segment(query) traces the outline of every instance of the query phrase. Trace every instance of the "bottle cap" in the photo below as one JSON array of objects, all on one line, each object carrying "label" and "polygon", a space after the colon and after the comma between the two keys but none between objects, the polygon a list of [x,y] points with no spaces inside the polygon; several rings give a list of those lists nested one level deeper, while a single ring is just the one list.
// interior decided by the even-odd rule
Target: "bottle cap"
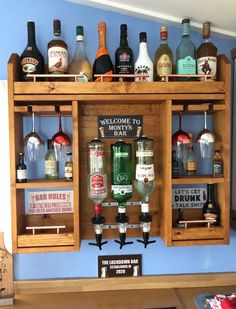
[{"label": "bottle cap", "polygon": [[147,36],[146,32],[141,32],[140,35],[140,42],[147,42]]},{"label": "bottle cap", "polygon": [[83,36],[84,35],[83,26],[80,26],[80,25],[76,27],[76,35],[78,36],[79,35]]},{"label": "bottle cap", "polygon": [[160,29],[160,39],[163,40],[167,40],[168,38],[168,30],[167,26],[162,26]]},{"label": "bottle cap", "polygon": [[189,24],[190,23],[190,19],[187,18],[182,20],[182,24],[184,24],[188,23]]},{"label": "bottle cap", "polygon": [[127,32],[127,24],[121,24],[120,27],[121,32]]},{"label": "bottle cap", "polygon": [[203,24],[203,38],[207,39],[208,38],[210,37],[211,25],[211,23],[210,22],[206,22],[204,23]]},{"label": "bottle cap", "polygon": [[61,33],[61,24],[60,20],[56,19],[54,20],[53,21],[53,27],[54,35],[59,35],[60,37]]}]

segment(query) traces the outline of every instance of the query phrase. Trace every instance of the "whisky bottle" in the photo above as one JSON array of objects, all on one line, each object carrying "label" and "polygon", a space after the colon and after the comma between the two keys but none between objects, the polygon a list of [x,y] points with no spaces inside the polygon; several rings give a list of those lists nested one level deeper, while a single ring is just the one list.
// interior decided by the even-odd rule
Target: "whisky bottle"
[{"label": "whisky bottle", "polygon": [[163,78],[159,78],[161,74],[172,74],[173,53],[171,49],[168,44],[168,29],[166,26],[162,26],[160,30],[160,37],[161,43],[155,54],[154,59],[154,70],[155,80],[163,80]]},{"label": "whisky bottle", "polygon": [[213,177],[223,177],[224,171],[224,166],[222,157],[221,153],[219,149],[216,149],[214,153],[213,161],[212,163],[212,167]]},{"label": "whisky bottle", "polygon": [[196,174],[197,168],[197,159],[193,148],[192,135],[193,134],[189,133],[190,139],[191,141],[189,145],[188,144],[188,149],[186,157],[183,162],[184,166],[185,174],[191,176]]},{"label": "whisky bottle", "polygon": [[83,74],[83,76],[75,78],[77,82],[87,82],[92,80],[92,69],[85,52],[84,43],[84,31],[82,26],[77,26],[76,29],[76,47],[74,55],[72,61],[70,65],[69,72],[71,74]]},{"label": "whisky bottle", "polygon": [[16,168],[16,181],[19,183],[23,183],[27,182],[27,167],[25,163],[24,162],[24,153],[19,153],[19,161]]},{"label": "whisky bottle", "polygon": [[48,44],[48,73],[53,74],[64,74],[68,72],[68,49],[67,45],[61,38],[61,24],[60,20],[56,19],[54,20],[53,21],[53,25],[54,39],[51,40]]},{"label": "whisky bottle", "polygon": [[179,163],[177,159],[176,150],[172,150],[172,178],[174,179],[179,178]]},{"label": "whisky bottle", "polygon": [[58,162],[56,159],[56,158],[53,147],[52,140],[50,140],[52,139],[48,140],[48,150],[45,156],[45,178],[53,179],[57,179],[58,177]]},{"label": "whisky bottle", "polygon": [[211,80],[215,80],[216,79],[217,67],[217,49],[215,45],[210,41],[211,26],[210,22],[207,22],[203,24],[203,40],[202,44],[198,47],[197,52],[197,73],[199,74],[212,75]]},{"label": "whisky bottle", "polygon": [[217,225],[219,225],[220,221],[220,209],[218,205],[215,201],[214,192],[214,184],[210,183],[211,184],[207,184],[207,200],[203,207],[203,215],[204,219],[209,220],[213,219],[217,221],[216,222],[212,224]]},{"label": "whisky bottle", "polygon": [[[94,75],[95,74],[102,74],[109,75],[113,74],[113,65],[109,55],[106,43],[106,31],[107,31],[105,22],[99,22],[98,26],[98,30],[99,44],[96,56],[96,58],[93,65],[93,77]],[[103,78],[103,80],[108,82],[112,81],[112,77],[107,77]],[[99,82],[97,81],[101,81],[101,77],[94,77],[94,81]]]},{"label": "whisky bottle", "polygon": [[42,74],[44,69],[44,59],[36,44],[35,35],[35,23],[32,21],[28,21],[27,23],[28,39],[28,43],[26,47],[21,55],[20,59],[21,65],[21,69],[22,79],[24,80],[28,80],[31,79],[25,75],[30,74]]},{"label": "whisky bottle", "polygon": [[[120,45],[117,49],[115,53],[115,73],[118,74],[134,74],[134,60],[133,53],[132,49],[128,46],[127,31],[127,25],[123,23],[120,27]],[[128,77],[128,78],[124,77],[120,77],[119,76],[118,81],[132,81],[133,79]]]},{"label": "whisky bottle", "polygon": [[67,156],[65,164],[64,173],[66,182],[67,181],[73,181],[73,169],[72,154],[71,152],[67,152]]}]

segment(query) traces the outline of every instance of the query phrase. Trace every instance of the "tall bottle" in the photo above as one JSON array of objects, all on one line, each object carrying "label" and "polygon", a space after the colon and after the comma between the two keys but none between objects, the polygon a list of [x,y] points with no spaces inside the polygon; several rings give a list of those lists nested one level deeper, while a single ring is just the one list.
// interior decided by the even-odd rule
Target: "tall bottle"
[{"label": "tall bottle", "polygon": [[67,45],[61,38],[61,24],[60,20],[56,19],[54,20],[53,21],[53,29],[54,37],[48,44],[48,72],[51,74],[64,74],[68,72],[68,49]]},{"label": "tall bottle", "polygon": [[32,21],[28,21],[27,24],[28,38],[28,42],[26,47],[21,55],[20,59],[21,63],[21,69],[22,79],[26,80],[30,79],[25,75],[30,74],[42,74],[44,70],[44,59],[36,44],[35,35],[35,23]]},{"label": "tall bottle", "polygon": [[217,68],[217,48],[210,40],[211,30],[211,26],[210,22],[205,22],[203,25],[203,40],[202,44],[198,47],[197,52],[197,74],[214,75],[210,78],[213,80],[216,80]]},{"label": "tall bottle", "polygon": [[147,41],[147,36],[146,32],[141,32],[139,35],[140,41],[139,48],[139,52],[138,57],[136,61],[134,66],[135,74],[148,74],[148,77],[143,78],[143,80],[142,80],[138,77],[135,78],[135,81],[141,81],[152,82],[153,80],[153,63],[150,57],[148,52]]},{"label": "tall bottle", "polygon": [[[128,46],[127,31],[127,25],[125,24],[121,24],[120,29],[120,45],[117,49],[115,53],[115,73],[118,74],[134,74],[134,60],[133,53],[132,49]],[[132,78],[119,77],[117,81],[132,81]]]},{"label": "tall bottle", "polygon": [[[106,43],[106,31],[107,31],[105,22],[99,22],[98,26],[98,30],[99,44],[96,56],[96,58],[93,65],[93,75],[96,74],[103,74],[108,75],[113,74],[113,65],[109,55]],[[112,81],[112,77],[107,77],[103,78],[103,80],[108,82]],[[94,80],[97,82],[101,80],[101,78],[99,77],[94,77]]]},{"label": "tall bottle", "polygon": [[203,215],[204,219],[208,220],[215,219],[216,221],[216,222],[212,224],[217,225],[221,224],[220,223],[220,208],[216,202],[215,203],[214,190],[214,184],[210,183],[208,184],[207,185],[207,200],[203,207]]},{"label": "tall bottle", "polygon": [[73,181],[73,169],[72,154],[71,152],[67,152],[66,156],[66,160],[64,170],[64,176],[66,181]]},{"label": "tall bottle", "polygon": [[224,164],[221,152],[219,149],[217,149],[214,151],[214,155],[212,165],[212,171],[213,177],[223,177],[224,173]]},{"label": "tall bottle", "polygon": [[155,54],[154,61],[154,72],[155,80],[163,80],[163,78],[159,78],[161,74],[172,74],[173,54],[171,49],[168,44],[168,29],[165,25],[160,28],[160,37],[161,43]]},{"label": "tall bottle", "polygon": [[[176,58],[177,70],[177,74],[196,74],[196,50],[195,46],[191,40],[190,39],[189,34],[190,20],[188,19],[183,19],[182,22],[182,37],[181,41],[176,50]],[[181,80],[187,80],[190,78],[184,78]]]},{"label": "tall bottle", "polygon": [[87,82],[92,80],[92,69],[85,52],[84,43],[84,31],[82,26],[77,26],[76,29],[76,46],[74,55],[72,61],[70,65],[69,72],[71,74],[82,74],[85,76],[81,77],[77,77],[76,81],[79,82]]},{"label": "tall bottle", "polygon": [[48,150],[45,156],[45,178],[52,179],[57,179],[58,177],[58,162],[56,159],[56,158],[53,147],[52,141],[50,138],[48,141]]},{"label": "tall bottle", "polygon": [[20,183],[24,183],[27,182],[27,167],[25,163],[24,162],[24,155],[23,153],[19,153],[19,159],[18,163],[16,167],[16,182]]},{"label": "tall bottle", "polygon": [[185,172],[185,174],[191,176],[196,174],[197,170],[197,160],[196,155],[194,151],[192,138],[192,134],[190,133],[189,132],[190,142],[188,145],[188,150],[186,156],[187,157],[183,159],[183,163]]}]

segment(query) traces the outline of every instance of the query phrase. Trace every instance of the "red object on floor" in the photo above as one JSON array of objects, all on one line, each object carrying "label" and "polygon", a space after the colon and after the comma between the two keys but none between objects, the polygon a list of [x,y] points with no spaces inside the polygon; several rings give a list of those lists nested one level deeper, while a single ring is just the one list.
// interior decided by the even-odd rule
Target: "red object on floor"
[{"label": "red object on floor", "polygon": [[221,305],[222,309],[236,309],[236,297],[235,297],[231,299],[227,298],[225,298],[225,299],[221,301]]}]

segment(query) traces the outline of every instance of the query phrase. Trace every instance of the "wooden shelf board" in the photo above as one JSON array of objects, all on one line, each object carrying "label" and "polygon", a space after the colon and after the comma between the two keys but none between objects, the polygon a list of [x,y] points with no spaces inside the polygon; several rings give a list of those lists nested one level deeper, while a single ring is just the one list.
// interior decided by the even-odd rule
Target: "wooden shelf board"
[{"label": "wooden shelf board", "polygon": [[175,179],[172,179],[172,185],[183,184],[197,184],[214,183],[224,183],[224,181],[225,181],[223,177],[219,178],[215,177],[210,176],[212,175],[200,175],[198,176],[183,176],[179,178]]},{"label": "wooden shelf board", "polygon": [[[58,114],[57,110],[56,110],[58,105],[44,106],[46,105],[36,105],[32,106],[32,111],[36,113],[40,113],[40,115],[52,115],[57,116]],[[31,115],[31,111],[29,109],[27,105],[23,105],[25,106],[15,106],[14,108],[14,112],[18,113],[22,113],[26,115]],[[59,110],[61,111],[62,115],[63,116],[67,115],[71,116],[72,110],[72,106],[70,105],[60,105]]]},{"label": "wooden shelf board", "polygon": [[173,228],[172,231],[172,240],[193,240],[212,239],[224,239],[225,237],[225,230],[223,227],[213,226],[215,227],[197,226],[193,226],[195,227],[183,228]]},{"label": "wooden shelf board", "polygon": [[44,179],[32,179],[25,183],[16,183],[16,189],[20,189],[39,188],[60,188],[69,187],[73,187],[73,182],[68,182],[63,179],[52,180]]},{"label": "wooden shelf board", "polygon": [[58,233],[50,233],[46,234],[37,234],[31,235],[33,234],[22,235],[18,235],[18,247],[24,248],[31,247],[40,247],[44,246],[46,247],[59,246],[72,246],[75,244],[74,237],[73,233],[62,233],[56,234]]}]

